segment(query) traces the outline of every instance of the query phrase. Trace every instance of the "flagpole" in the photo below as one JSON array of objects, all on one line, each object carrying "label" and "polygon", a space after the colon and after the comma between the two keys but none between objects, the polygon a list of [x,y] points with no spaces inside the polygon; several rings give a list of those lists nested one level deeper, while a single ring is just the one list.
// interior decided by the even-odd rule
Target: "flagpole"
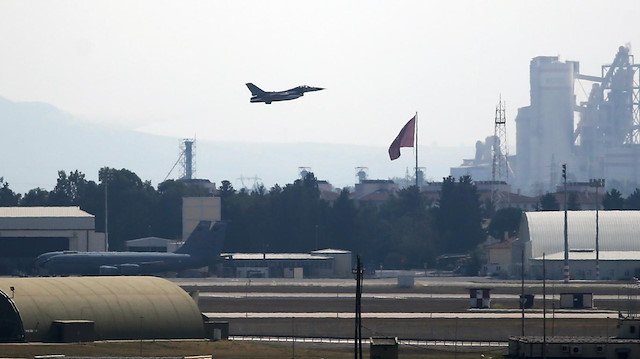
[{"label": "flagpole", "polygon": [[417,113],[416,111],[415,118],[415,155],[416,159],[415,168],[415,172],[416,188],[417,186],[419,191],[418,178],[418,118]]}]

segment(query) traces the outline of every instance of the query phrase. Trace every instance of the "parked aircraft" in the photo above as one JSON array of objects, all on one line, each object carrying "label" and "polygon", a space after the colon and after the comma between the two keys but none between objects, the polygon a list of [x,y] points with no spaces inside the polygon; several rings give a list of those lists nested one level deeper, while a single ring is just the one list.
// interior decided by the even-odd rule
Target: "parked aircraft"
[{"label": "parked aircraft", "polygon": [[269,104],[274,101],[282,101],[295,99],[303,96],[305,92],[309,92],[323,90],[324,88],[305,86],[300,86],[284,91],[274,92],[264,91],[252,83],[247,83],[246,86],[248,87],[252,94],[250,101],[251,103],[258,102],[263,102]]},{"label": "parked aircraft", "polygon": [[226,224],[218,221],[212,226],[210,221],[200,221],[183,245],[173,253],[151,252],[89,252],[61,251],[44,253],[37,258],[34,263],[34,269],[37,274],[44,275],[116,275],[120,274],[125,275],[152,274],[166,272],[176,272],[187,269],[203,267],[213,262],[220,254],[224,240]]}]

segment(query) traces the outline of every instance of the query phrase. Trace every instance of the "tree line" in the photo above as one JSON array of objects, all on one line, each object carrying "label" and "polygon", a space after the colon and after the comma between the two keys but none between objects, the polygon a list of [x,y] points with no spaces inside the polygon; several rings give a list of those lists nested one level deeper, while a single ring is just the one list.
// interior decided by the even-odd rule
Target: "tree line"
[{"label": "tree line", "polygon": [[403,189],[381,205],[363,202],[357,203],[352,199],[348,190],[343,189],[336,200],[331,202],[321,199],[316,178],[310,173],[305,177],[283,187],[275,186],[267,191],[263,186],[251,191],[235,191],[227,181],[223,181],[220,191],[223,205],[223,219],[230,221],[228,238],[239,241],[233,247],[242,252],[305,252],[325,248],[346,249],[360,254],[368,265],[396,268],[420,268],[435,265],[436,257],[443,253],[465,253],[473,249],[486,238],[482,225],[481,209],[476,189],[469,177],[461,178],[459,182],[451,177],[445,179],[441,197],[437,204],[432,203],[414,186]]},{"label": "tree line", "polygon": [[[620,191],[614,188],[605,192],[601,202],[599,204],[603,210],[640,210],[640,189],[636,188],[630,195],[625,198]],[[555,195],[551,193],[547,193],[540,198],[540,210],[547,211],[559,210],[560,206]],[[567,196],[567,210],[581,210],[581,207],[578,201],[576,193],[570,192]]]},{"label": "tree line", "polygon": [[[435,203],[429,199],[414,186],[402,189],[382,205],[353,201],[347,189],[342,190],[333,202],[321,199],[317,180],[312,172],[303,177],[283,186],[275,185],[268,189],[260,184],[251,190],[245,189],[236,190],[229,181],[222,181],[217,191],[222,200],[222,219],[229,222],[224,250],[228,252],[305,252],[327,248],[343,249],[359,253],[368,265],[390,268],[418,268],[434,266],[437,256],[443,253],[465,253],[473,250],[486,238],[486,232],[482,227],[483,215],[476,188],[470,177],[444,179],[440,200]],[[142,180],[130,170],[104,167],[100,171],[101,182],[88,181],[85,175],[77,170],[69,173],[59,171],[55,187],[49,191],[39,188],[33,189],[22,195],[12,191],[7,183],[0,177],[0,206],[77,206],[95,216],[96,231],[104,232],[105,198],[105,185],[107,190],[110,249],[124,250],[124,241],[149,236],[168,238],[180,238],[182,220],[181,216],[182,196],[213,196],[210,191],[195,184],[178,180],[163,181],[155,189],[150,182]]]},{"label": "tree line", "polygon": [[[491,204],[480,203],[476,187],[470,176],[444,178],[438,201],[431,200],[415,186],[404,188],[382,204],[355,201],[347,189],[342,190],[334,201],[328,201],[321,198],[317,180],[312,173],[283,186],[275,185],[268,189],[261,184],[250,190],[245,188],[236,190],[229,181],[222,181],[216,192],[222,202],[222,219],[229,223],[224,252],[306,252],[325,248],[344,249],[360,254],[368,266],[392,268],[433,268],[441,254],[474,254],[470,274],[479,266],[480,257],[476,249],[489,235],[500,240],[507,236],[517,236],[522,211],[517,208],[503,208],[493,213]],[[0,177],[0,206],[77,206],[95,216],[96,231],[104,232],[105,198],[108,202],[109,247],[114,250],[124,250],[124,241],[149,236],[178,239],[182,232],[182,197],[213,196],[210,190],[192,182],[168,179],[154,187],[150,181],[143,181],[134,173],[126,169],[104,168],[100,169],[98,183],[87,179],[83,173],[76,170],[69,173],[59,171],[55,187],[49,191],[39,188],[32,189],[23,195],[13,192],[6,181]],[[640,209],[640,190],[636,189],[628,198],[623,198],[619,191],[613,189],[605,193],[602,204],[605,209]],[[554,195],[541,196],[540,210],[559,210]]]}]

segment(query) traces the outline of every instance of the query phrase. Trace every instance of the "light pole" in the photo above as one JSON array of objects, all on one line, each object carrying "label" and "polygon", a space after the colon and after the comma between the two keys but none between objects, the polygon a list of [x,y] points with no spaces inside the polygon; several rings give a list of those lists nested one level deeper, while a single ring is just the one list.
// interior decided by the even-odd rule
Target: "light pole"
[{"label": "light pole", "polygon": [[596,264],[595,262],[596,270],[596,280],[600,280],[599,259],[599,200],[598,189],[605,186],[605,179],[589,179],[589,183],[591,187],[595,187],[596,191],[595,201],[596,207],[596,234],[595,238],[596,242]]},{"label": "light pole", "polygon": [[108,226],[108,183],[112,180],[113,174],[109,168],[104,168],[104,170],[100,172],[99,176],[104,185],[105,205],[104,212],[105,210],[104,222],[105,220],[105,250],[108,251],[109,249]]},{"label": "light pole", "polygon": [[569,283],[570,279],[569,260],[568,253],[569,255],[568,240],[567,207],[567,183],[566,168],[566,164],[562,164],[562,175],[564,186],[564,283]]},{"label": "light pole", "polygon": [[358,253],[357,257],[356,268],[352,271],[356,278],[356,289],[355,318],[354,348],[354,359],[363,359],[362,350],[362,337],[361,302],[361,297],[364,271],[363,271],[361,259],[360,255]]},{"label": "light pole", "polygon": [[546,359],[547,344],[546,343],[546,253],[543,252],[543,344],[542,353],[543,359]]}]

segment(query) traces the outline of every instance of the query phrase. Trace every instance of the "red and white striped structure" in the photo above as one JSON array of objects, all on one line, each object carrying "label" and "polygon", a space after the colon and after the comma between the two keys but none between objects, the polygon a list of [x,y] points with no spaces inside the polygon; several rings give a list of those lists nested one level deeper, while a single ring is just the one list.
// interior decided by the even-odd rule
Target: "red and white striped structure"
[{"label": "red and white striped structure", "polygon": [[473,287],[470,291],[470,308],[480,308],[478,309],[486,308],[490,308],[490,290],[492,289],[482,288],[477,289]]}]

